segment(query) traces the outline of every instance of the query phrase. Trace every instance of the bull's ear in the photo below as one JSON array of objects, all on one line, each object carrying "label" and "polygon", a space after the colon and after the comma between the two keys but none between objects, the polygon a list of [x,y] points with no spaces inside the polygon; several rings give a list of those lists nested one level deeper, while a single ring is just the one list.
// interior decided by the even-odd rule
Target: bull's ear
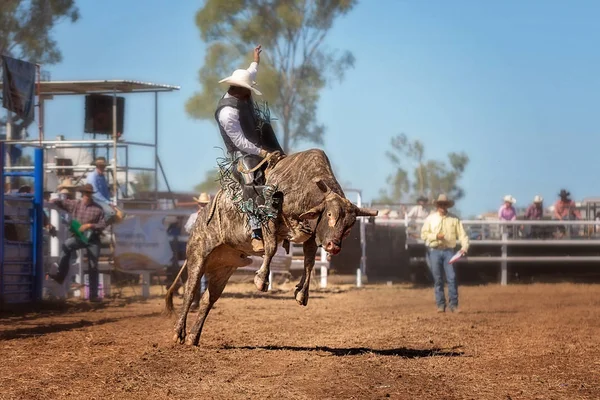
[{"label": "bull's ear", "polygon": [[378,214],[378,210],[374,210],[366,208],[357,208],[357,211],[356,216],[377,216]]},{"label": "bull's ear", "polygon": [[318,178],[314,180],[314,181],[321,191],[326,194],[330,192],[330,188],[326,185],[324,181],[319,178]]},{"label": "bull's ear", "polygon": [[319,205],[315,207],[314,207],[300,215],[299,218],[301,220],[309,220],[318,218],[319,215],[323,212],[324,208],[324,202]]}]

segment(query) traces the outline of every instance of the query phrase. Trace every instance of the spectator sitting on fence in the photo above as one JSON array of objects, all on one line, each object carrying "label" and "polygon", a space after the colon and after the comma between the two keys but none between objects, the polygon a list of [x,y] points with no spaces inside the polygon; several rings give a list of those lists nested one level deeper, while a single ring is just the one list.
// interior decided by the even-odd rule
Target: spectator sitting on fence
[{"label": "spectator sitting on fence", "polygon": [[498,220],[508,221],[512,221],[516,220],[517,214],[515,209],[513,205],[516,203],[516,199],[510,195],[506,195],[503,199],[503,205],[499,208],[498,215]]},{"label": "spectator sitting on fence", "polygon": [[[537,194],[533,199],[533,203],[527,208],[525,215],[526,220],[543,220],[543,198]],[[529,236],[535,238],[539,238],[542,236],[543,228],[542,226],[536,226],[528,225],[528,231],[530,232]]]},{"label": "spectator sitting on fence", "polygon": [[[498,215],[498,219],[501,221],[513,221],[517,219],[517,214],[516,210],[513,205],[516,203],[516,199],[510,195],[506,195],[503,199],[503,205],[499,208]],[[508,232],[508,237],[513,237],[516,226],[501,226],[501,232]]]},{"label": "spectator sitting on fence", "polygon": [[[581,215],[578,209],[577,211],[576,205],[574,201],[570,199],[570,192],[562,188],[559,194],[559,200],[555,203],[554,208],[554,213],[553,217],[558,220],[570,221],[571,220],[581,220]],[[565,235],[567,231],[566,226],[562,225],[558,225],[558,237],[561,238]],[[569,236],[577,231],[577,226],[569,226],[568,233],[569,231]]]},{"label": "spectator sitting on fence", "polygon": [[100,238],[102,231],[106,226],[104,214],[102,207],[95,202],[92,197],[94,192],[92,185],[87,184],[77,189],[82,193],[82,198],[78,200],[60,199],[53,199],[52,202],[72,215],[72,218],[78,222],[80,226],[77,232],[71,232],[73,236],[66,240],[62,245],[61,255],[58,267],[58,273],[48,275],[58,283],[62,284],[67,276],[69,271],[71,256],[74,251],[86,248],[88,257],[89,295],[90,301],[98,301],[98,282],[99,284],[98,263],[101,243]]},{"label": "spectator sitting on fence", "polygon": [[94,192],[94,201],[103,209],[107,224],[118,222],[124,218],[123,213],[111,203],[111,197],[107,181],[104,172],[107,166],[105,157],[97,157],[93,163],[96,167],[94,171],[87,175],[86,182],[92,185]]}]

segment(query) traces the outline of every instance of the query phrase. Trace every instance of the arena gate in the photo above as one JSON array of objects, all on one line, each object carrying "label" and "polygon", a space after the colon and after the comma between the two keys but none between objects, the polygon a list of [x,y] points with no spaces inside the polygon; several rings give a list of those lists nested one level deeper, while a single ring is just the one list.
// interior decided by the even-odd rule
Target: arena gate
[{"label": "arena gate", "polygon": [[34,148],[34,167],[33,172],[28,172],[5,171],[5,144],[0,141],[0,170],[3,182],[9,177],[26,177],[33,178],[33,194],[12,194],[2,190],[0,196],[0,217],[3,227],[0,243],[0,308],[4,308],[4,304],[17,303],[27,303],[41,300],[44,279],[43,260],[43,152],[42,148]]}]

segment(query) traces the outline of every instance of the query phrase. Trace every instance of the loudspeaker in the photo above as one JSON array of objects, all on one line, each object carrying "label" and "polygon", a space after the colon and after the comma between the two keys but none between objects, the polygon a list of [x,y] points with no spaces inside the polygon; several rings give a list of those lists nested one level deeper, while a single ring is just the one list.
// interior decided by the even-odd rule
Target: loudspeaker
[{"label": "loudspeaker", "polygon": [[[112,135],[112,112],[113,96],[105,95],[87,95],[85,98],[85,120],[84,133],[90,133],[105,134]],[[125,99],[122,97],[117,97],[117,132],[120,137],[123,133],[124,115]]]}]

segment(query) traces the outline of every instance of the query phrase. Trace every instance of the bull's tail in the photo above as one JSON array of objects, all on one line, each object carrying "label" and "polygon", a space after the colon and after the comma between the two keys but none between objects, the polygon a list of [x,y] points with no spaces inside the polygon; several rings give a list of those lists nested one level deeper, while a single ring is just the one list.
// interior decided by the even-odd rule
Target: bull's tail
[{"label": "bull's tail", "polygon": [[170,315],[174,309],[173,300],[173,296],[175,292],[180,278],[187,264],[187,258],[181,267],[177,276],[168,290],[165,297],[165,307],[164,311],[166,315]]}]

